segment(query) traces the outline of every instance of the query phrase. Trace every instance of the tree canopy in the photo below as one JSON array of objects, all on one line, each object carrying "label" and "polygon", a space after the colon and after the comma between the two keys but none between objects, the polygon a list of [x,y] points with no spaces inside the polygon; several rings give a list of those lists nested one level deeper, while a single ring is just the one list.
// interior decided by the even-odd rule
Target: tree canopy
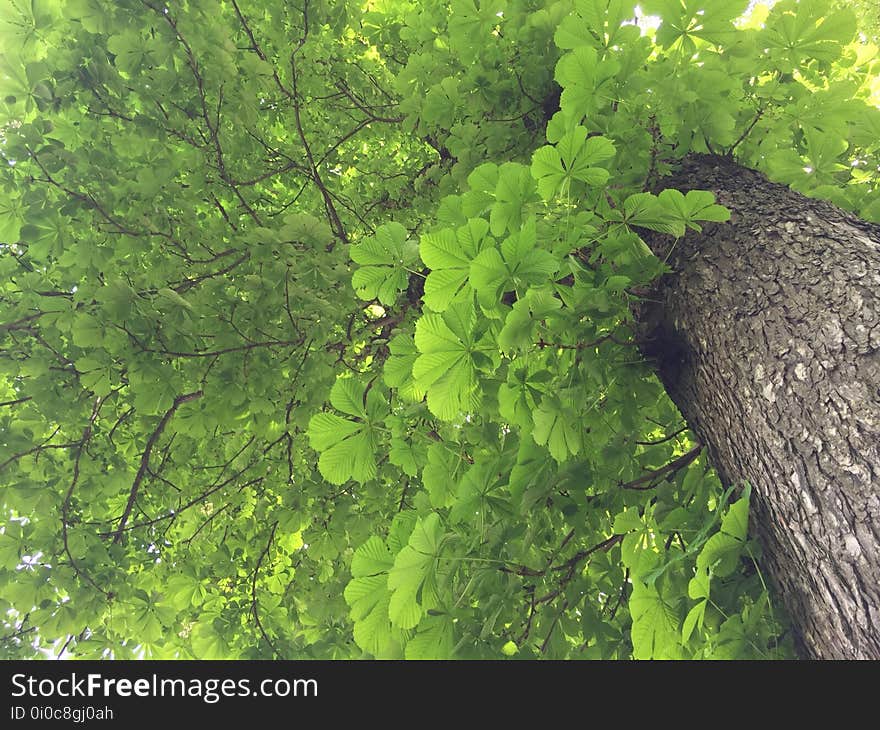
[{"label": "tree canopy", "polygon": [[662,178],[689,152],[726,155],[796,189],[880,223],[880,88],[876,22],[823,0],[751,5],[741,0],[496,0],[298,0],[2,0],[0,10],[0,428],[0,655],[149,658],[775,658],[791,656],[791,634],[761,572],[760,548],[748,535],[749,484],[723,487],[638,348],[633,312],[668,266],[642,240],[647,230],[675,239],[730,217],[709,192],[666,189]]}]

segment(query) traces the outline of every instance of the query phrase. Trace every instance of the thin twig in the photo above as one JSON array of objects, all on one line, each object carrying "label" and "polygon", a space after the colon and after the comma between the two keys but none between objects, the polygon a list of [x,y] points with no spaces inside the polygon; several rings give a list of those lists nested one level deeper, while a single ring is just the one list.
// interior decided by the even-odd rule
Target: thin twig
[{"label": "thin twig", "polygon": [[277,520],[272,526],[270,535],[265,547],[258,558],[253,574],[251,587],[252,607],[252,612],[257,626],[263,638],[270,647],[277,658],[283,658],[281,654],[263,627],[259,614],[258,603],[256,595],[256,587],[259,571],[262,563],[271,547],[278,524]]},{"label": "thin twig", "polygon": [[660,468],[650,471],[643,476],[629,482],[617,485],[622,489],[645,490],[655,488],[659,482],[661,477],[665,477],[678,471],[691,463],[698,458],[703,448],[703,444],[698,444],[694,448]]}]

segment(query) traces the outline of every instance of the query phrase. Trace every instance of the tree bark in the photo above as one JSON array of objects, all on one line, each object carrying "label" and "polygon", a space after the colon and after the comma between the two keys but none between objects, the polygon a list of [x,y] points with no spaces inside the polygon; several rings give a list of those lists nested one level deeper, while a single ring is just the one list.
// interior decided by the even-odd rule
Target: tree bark
[{"label": "tree bark", "polygon": [[[800,653],[805,657],[833,659],[880,658],[880,226],[866,223],[828,203],[810,199],[721,157],[693,156],[662,187],[711,190],[733,212],[729,223],[706,225],[701,234],[690,232],[673,247],[669,260],[673,272],[659,281],[655,296],[637,315],[644,332],[654,340],[643,352],[655,361],[658,373],[674,402],[708,448],[710,459],[726,484],[750,482],[754,491],[752,529],[763,545],[762,571],[770,575],[790,613]],[[657,254],[667,255],[671,237],[654,236],[649,243]]]}]

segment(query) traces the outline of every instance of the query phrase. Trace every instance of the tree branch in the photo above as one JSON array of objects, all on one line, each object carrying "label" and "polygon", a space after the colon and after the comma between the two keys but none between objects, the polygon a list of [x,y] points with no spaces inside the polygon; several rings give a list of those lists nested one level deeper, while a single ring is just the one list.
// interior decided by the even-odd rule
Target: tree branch
[{"label": "tree branch", "polygon": [[113,542],[120,543],[124,534],[126,525],[129,519],[137,497],[140,486],[149,466],[149,461],[152,450],[171,418],[179,407],[184,403],[198,399],[203,395],[203,391],[199,390],[195,392],[178,396],[171,407],[162,417],[158,425],[149,438],[141,458],[140,466],[133,482],[126,505],[118,526],[114,533]]},{"label": "tree branch", "polygon": [[621,483],[617,486],[624,489],[645,490],[655,488],[659,482],[660,478],[678,471],[691,463],[698,458],[703,448],[703,444],[699,444],[691,450],[660,468],[650,471],[643,476],[626,483]]},{"label": "tree branch", "polygon": [[259,571],[262,563],[271,547],[278,524],[277,520],[272,526],[270,536],[265,547],[258,558],[253,574],[251,586],[252,612],[257,626],[260,633],[275,655],[279,659],[284,658],[278,650],[274,643],[268,635],[263,626],[259,614],[258,603],[256,595],[256,587]]}]

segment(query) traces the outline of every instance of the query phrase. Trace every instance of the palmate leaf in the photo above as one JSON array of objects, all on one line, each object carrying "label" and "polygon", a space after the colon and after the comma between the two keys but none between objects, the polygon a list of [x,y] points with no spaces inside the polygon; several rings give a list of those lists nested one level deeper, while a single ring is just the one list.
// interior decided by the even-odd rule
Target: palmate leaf
[{"label": "palmate leaf", "polygon": [[516,301],[505,319],[505,323],[498,336],[498,343],[502,350],[508,353],[517,348],[528,348],[535,345],[535,330],[540,322],[551,324],[553,317],[562,309],[562,302],[549,287],[530,287],[524,295]]},{"label": "palmate leaf", "polygon": [[532,167],[532,174],[537,181],[538,191],[545,200],[550,200],[569,181],[578,180],[592,186],[601,186],[607,181],[610,173],[605,168],[595,166],[615,155],[615,147],[611,141],[602,136],[587,137],[587,129],[579,125],[559,139],[555,146],[546,146],[537,150],[533,156]]},{"label": "palmate leaf", "polygon": [[29,222],[22,227],[19,234],[21,238],[28,246],[29,255],[35,259],[44,260],[48,257],[60,253],[65,231],[65,221],[53,211],[43,211],[39,216],[35,215],[29,218]]},{"label": "palmate leaf", "polygon": [[362,483],[375,478],[377,468],[375,452],[379,441],[374,423],[389,411],[383,397],[378,390],[372,389],[365,396],[365,385],[352,379],[338,379],[331,390],[330,399],[333,406],[356,420],[325,412],[319,413],[311,418],[307,432],[312,448],[320,452],[318,467],[323,477],[333,484],[341,484],[352,478]]},{"label": "palmate leaf", "polygon": [[828,0],[786,0],[775,5],[767,20],[759,42],[773,49],[794,66],[800,65],[803,60],[813,58],[824,61],[832,61],[840,57],[846,44],[853,38],[857,29],[857,19],[850,8],[830,10]]},{"label": "palmate leaf", "polygon": [[655,585],[647,586],[639,580],[635,580],[629,602],[632,619],[631,635],[633,647],[633,659],[676,659],[682,656],[680,641],[679,619],[676,607],[663,597]]},{"label": "palmate leaf", "polygon": [[228,657],[229,648],[222,633],[215,628],[211,620],[199,622],[192,631],[191,638],[192,651],[195,658],[203,660],[210,659],[223,659]]},{"label": "palmate leaf", "polygon": [[425,445],[418,441],[407,440],[400,438],[392,438],[389,453],[389,461],[393,464],[400,467],[406,475],[414,477],[418,475],[420,469],[424,464],[427,457]]},{"label": "palmate leaf", "polygon": [[557,462],[562,462],[579,453],[582,447],[581,425],[578,416],[575,411],[567,407],[557,397],[543,398],[540,408],[533,413],[534,425],[532,435],[536,443],[546,447]]},{"label": "palmate leaf", "polygon": [[481,46],[490,41],[492,30],[502,19],[498,12],[500,4],[486,0],[452,0],[448,25],[450,44],[462,61],[469,63],[476,57]]},{"label": "palmate leaf", "polygon": [[100,347],[104,341],[105,333],[105,327],[99,321],[85,313],[80,313],[74,319],[72,329],[72,336],[74,344],[81,348],[86,349]]},{"label": "palmate leaf", "polygon": [[696,221],[724,222],[730,219],[730,213],[725,207],[715,204],[714,194],[709,191],[692,190],[685,195],[675,189],[666,189],[656,196],[650,193],[637,193],[629,196],[625,199],[622,212],[618,210],[610,211],[608,218],[622,221],[627,227],[636,226],[674,235],[679,238],[684,235],[687,228],[700,231],[701,227]]},{"label": "palmate leaf", "polygon": [[0,242],[5,243],[13,243],[18,241],[23,218],[25,212],[18,198],[10,196],[4,190],[4,196],[0,201]]},{"label": "palmate leaf", "polygon": [[350,607],[350,616],[354,623],[353,635],[355,642],[360,648],[376,657],[385,655],[398,634],[392,626],[388,613],[388,607],[391,596],[388,586],[388,573],[393,566],[394,556],[384,540],[376,536],[372,536],[356,550],[352,558],[351,569],[352,579],[347,585],[344,592],[345,601]]},{"label": "palmate leaf", "polygon": [[384,365],[383,372],[383,380],[390,388],[394,388],[397,395],[405,401],[418,402],[424,398],[426,389],[418,384],[413,377],[413,366],[419,354],[411,335],[398,334],[391,339],[388,345],[390,354]]},{"label": "palmate leaf", "polygon": [[508,470],[508,465],[499,459],[495,459],[476,463],[468,469],[458,485],[453,506],[449,513],[449,523],[456,526],[462,523],[473,524],[485,523],[489,511],[505,513],[510,511],[506,493],[501,493],[503,482],[499,477]]},{"label": "palmate leaf", "polygon": [[669,221],[665,212],[655,196],[650,193],[638,193],[629,196],[624,202],[623,213],[623,219],[628,226],[637,226],[680,236],[684,234],[684,226]]},{"label": "palmate leaf", "polygon": [[432,413],[443,420],[452,420],[477,409],[481,399],[473,356],[480,349],[474,339],[474,327],[477,319],[471,302],[462,302],[450,306],[443,315],[431,313],[423,315],[416,324],[415,344],[420,353],[413,366],[413,377],[418,387],[426,390],[428,406]]},{"label": "palmate leaf", "polygon": [[468,282],[471,263],[483,248],[494,243],[494,239],[487,237],[489,226],[488,222],[481,218],[473,218],[465,225],[456,230],[446,229],[422,236],[419,250],[422,260],[431,270],[425,282],[423,299],[426,305],[437,312],[445,311],[452,302],[467,297],[471,291]]},{"label": "palmate leaf", "polygon": [[[367,591],[365,599],[359,607],[365,610],[363,616],[354,622],[353,635],[356,644],[361,648],[376,657],[381,657],[389,652],[396,633],[388,617],[388,608],[391,594],[382,590],[387,582],[385,577],[371,579],[365,579],[358,585]],[[370,588],[369,584],[372,581],[375,585]]]},{"label": "palmate leaf", "polygon": [[425,611],[436,607],[439,601],[436,592],[437,567],[445,534],[438,513],[432,513],[425,518],[418,521],[406,545],[396,557],[388,576],[388,586],[392,594],[388,609],[392,624],[400,629],[408,629],[417,626]]},{"label": "palmate leaf", "polygon": [[358,417],[363,419],[367,417],[366,406],[364,399],[364,386],[358,381],[351,378],[340,378],[333,385],[330,395],[330,403],[338,410],[348,415]]},{"label": "palmate leaf", "polygon": [[607,47],[633,40],[639,36],[638,26],[622,24],[634,16],[635,0],[575,0],[575,12],[563,19],[556,31],[554,38],[556,45],[563,49],[573,49],[580,46]]},{"label": "palmate leaf", "polygon": [[682,642],[687,643],[695,630],[702,630],[706,608],[708,604],[708,600],[701,600],[694,606],[690,610],[685,618],[682,627]]},{"label": "palmate leaf", "polygon": [[537,409],[536,403],[547,390],[553,375],[547,370],[541,369],[534,372],[528,367],[510,368],[507,383],[503,383],[499,386],[498,397],[499,414],[510,423],[531,430],[533,423],[533,415]]},{"label": "palmate leaf", "polygon": [[445,614],[440,616],[429,616],[420,622],[417,632],[406,644],[405,653],[405,658],[409,660],[439,660],[452,658],[454,645],[454,626],[452,617]]},{"label": "palmate leaf", "polygon": [[201,604],[207,594],[206,586],[196,575],[189,573],[181,573],[171,577],[166,586],[166,594],[169,601],[177,610],[184,610]]},{"label": "palmate leaf", "polygon": [[495,202],[492,206],[490,214],[490,226],[492,234],[497,237],[501,236],[507,231],[515,231],[521,226],[524,216],[524,210],[527,204],[537,199],[535,182],[531,176],[529,168],[517,163],[505,163],[498,168],[498,179],[495,189]]},{"label": "palmate leaf", "polygon": [[435,508],[439,509],[450,506],[454,503],[457,480],[458,476],[457,472],[462,461],[459,456],[451,452],[445,444],[435,443],[428,448],[427,461],[422,473],[422,482],[428,493],[431,505]]},{"label": "palmate leaf", "polygon": [[409,273],[417,259],[419,249],[415,243],[407,239],[407,231],[400,223],[392,222],[379,227],[373,236],[350,248],[351,259],[361,265],[352,275],[352,284],[360,298],[368,300],[377,299],[386,306],[393,305],[401,291],[407,288]]},{"label": "palmate leaf", "polygon": [[657,31],[656,39],[658,43],[665,47],[681,48],[683,52],[692,52],[695,47],[694,38],[714,43],[721,43],[737,31],[731,22],[741,15],[748,5],[748,0],[725,0],[721,2],[706,2],[702,0],[647,0],[641,4],[646,14],[659,15],[663,21]]},{"label": "palmate leaf", "polygon": [[750,500],[750,490],[746,490],[741,498],[732,504],[731,504],[722,520],[721,527],[721,532],[741,541],[746,541],[748,532],[748,524]]},{"label": "palmate leaf", "polygon": [[314,249],[324,249],[333,241],[333,235],[326,221],[306,213],[291,213],[284,216],[284,225],[278,230],[282,240],[301,245]]},{"label": "palmate leaf", "polygon": [[[558,62],[555,69],[555,79],[563,89],[560,99],[560,106],[568,122],[578,123],[586,116],[605,103],[603,85],[620,70],[619,63],[612,57],[600,59],[594,47],[580,46],[565,54]],[[548,133],[548,140],[553,141]]]},{"label": "palmate leaf", "polygon": [[749,494],[745,493],[738,501],[731,505],[722,519],[720,531],[710,537],[703,546],[697,558],[696,565],[698,571],[702,571],[710,575],[725,577],[732,575],[737,567],[746,544],[748,526]]},{"label": "palmate leaf", "polygon": [[549,252],[537,247],[535,220],[531,217],[520,230],[510,236],[501,244],[500,249],[496,247],[487,248],[476,257],[471,265],[469,280],[483,306],[488,307],[495,305],[503,292],[512,290],[523,291],[529,286],[544,284],[557,270],[559,261]]},{"label": "palmate leaf", "polygon": [[804,125],[804,140],[806,144],[806,154],[812,173],[818,182],[830,183],[834,181],[833,176],[837,173],[847,170],[847,165],[840,163],[841,155],[847,151],[848,145],[846,140],[831,134],[823,134],[811,126]]},{"label": "palmate leaf", "polygon": [[685,228],[690,228],[699,232],[703,228],[695,221],[706,221],[723,222],[729,220],[730,216],[729,210],[723,206],[715,204],[714,194],[709,191],[692,190],[685,195],[674,189],[666,189],[661,192],[657,198],[667,222],[673,226],[676,235],[683,235]]},{"label": "palmate leaf", "polygon": [[495,194],[500,174],[498,165],[487,161],[475,168],[468,176],[467,181],[469,188],[468,192],[461,196],[461,209],[464,215],[470,218],[480,216],[489,211],[495,200]]},{"label": "palmate leaf", "polygon": [[11,535],[12,534],[0,533],[0,569],[15,570],[20,563],[21,551],[21,546],[20,541]]},{"label": "palmate leaf", "polygon": [[151,62],[150,54],[151,45],[148,39],[135,30],[130,28],[119,34],[110,36],[107,42],[107,49],[115,55],[115,63],[123,71],[127,73],[135,73],[143,66]]}]

